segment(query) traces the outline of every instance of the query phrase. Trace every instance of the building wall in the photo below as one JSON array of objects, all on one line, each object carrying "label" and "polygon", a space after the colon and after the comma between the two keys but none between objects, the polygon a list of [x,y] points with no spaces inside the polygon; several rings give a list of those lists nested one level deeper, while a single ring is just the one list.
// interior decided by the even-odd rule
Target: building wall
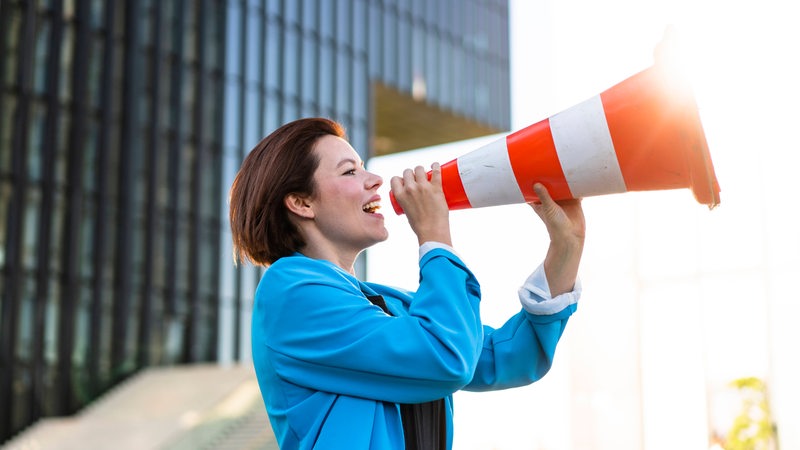
[{"label": "building wall", "polygon": [[[323,115],[343,122],[352,142],[365,159],[373,154],[376,142],[402,142],[402,136],[411,134],[450,139],[509,128],[508,0],[228,0],[113,1],[109,0],[3,1],[0,7],[0,336],[0,443],[41,416],[71,414],[142,367],[203,361],[249,360],[249,310],[261,268],[233,268],[227,220],[227,191],[243,157],[269,130],[300,116]],[[397,118],[381,120],[376,112],[389,110],[411,117],[425,112],[429,128],[402,128]],[[377,86],[414,101],[402,108],[390,98],[375,96]],[[436,129],[456,132],[436,137]]]},{"label": "building wall", "polygon": [[0,211],[0,252],[2,313],[0,437],[5,437],[41,416],[71,413],[142,366],[208,360],[216,357],[217,271],[219,224],[216,208],[206,200],[221,197],[218,173],[221,131],[219,115],[222,46],[218,44],[224,13],[221,2],[6,1],[2,7],[2,115],[0,119]]}]

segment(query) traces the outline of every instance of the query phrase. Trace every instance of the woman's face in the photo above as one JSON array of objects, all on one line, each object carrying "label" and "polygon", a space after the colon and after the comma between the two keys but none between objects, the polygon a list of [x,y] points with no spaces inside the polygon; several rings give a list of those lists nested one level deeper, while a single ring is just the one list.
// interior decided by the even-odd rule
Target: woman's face
[{"label": "woman's face", "polygon": [[347,251],[359,252],[376,243],[388,239],[388,232],[384,225],[384,217],[376,212],[380,206],[380,197],[377,191],[383,182],[382,178],[365,170],[359,156],[349,143],[343,139],[332,135],[325,135],[316,142],[314,150],[319,159],[319,164],[314,174],[316,193],[311,200],[316,225],[322,235],[333,245]]}]

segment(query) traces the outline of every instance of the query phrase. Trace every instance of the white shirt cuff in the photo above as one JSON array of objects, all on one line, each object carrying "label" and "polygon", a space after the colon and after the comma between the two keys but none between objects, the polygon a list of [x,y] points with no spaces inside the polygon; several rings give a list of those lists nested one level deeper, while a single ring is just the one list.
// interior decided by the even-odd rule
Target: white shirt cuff
[{"label": "white shirt cuff", "polygon": [[432,250],[439,248],[445,249],[458,256],[458,255],[452,246],[440,242],[432,241],[428,241],[419,246],[419,260],[421,260],[425,254]]},{"label": "white shirt cuff", "polygon": [[549,315],[558,313],[567,307],[578,302],[582,289],[580,279],[576,280],[575,285],[572,291],[564,293],[552,298],[543,266],[541,263],[532,274],[527,279],[523,285],[518,291],[519,297],[523,308],[528,312],[535,315]]}]

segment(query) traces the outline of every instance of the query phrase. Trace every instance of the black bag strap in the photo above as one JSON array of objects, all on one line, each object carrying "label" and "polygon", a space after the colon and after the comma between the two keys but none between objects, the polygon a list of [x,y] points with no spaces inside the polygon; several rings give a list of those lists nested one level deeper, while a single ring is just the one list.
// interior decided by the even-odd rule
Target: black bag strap
[{"label": "black bag strap", "polygon": [[[444,398],[432,401],[414,404],[399,403],[404,434],[406,450],[445,450],[447,437],[446,428],[446,415]],[[384,299],[381,295],[367,293],[362,287],[362,291],[370,302],[379,307],[388,315],[393,315],[388,309]]]}]

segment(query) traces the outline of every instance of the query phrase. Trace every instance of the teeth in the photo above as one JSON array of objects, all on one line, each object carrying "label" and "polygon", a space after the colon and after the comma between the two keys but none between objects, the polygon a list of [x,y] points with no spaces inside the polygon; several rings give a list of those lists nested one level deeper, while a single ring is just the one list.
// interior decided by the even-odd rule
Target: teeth
[{"label": "teeth", "polygon": [[370,213],[373,213],[379,209],[380,209],[380,203],[376,201],[368,203],[362,207],[363,211]]}]

